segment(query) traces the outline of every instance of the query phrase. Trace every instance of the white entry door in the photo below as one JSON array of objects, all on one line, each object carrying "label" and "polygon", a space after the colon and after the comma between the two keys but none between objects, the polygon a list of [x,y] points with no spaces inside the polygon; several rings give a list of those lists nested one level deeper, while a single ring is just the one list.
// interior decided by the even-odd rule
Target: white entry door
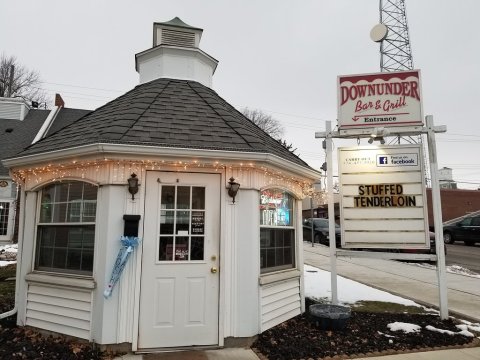
[{"label": "white entry door", "polygon": [[220,201],[220,174],[210,174],[166,172],[148,171],[146,178],[145,220],[143,244],[138,349],[206,345],[218,345],[219,281],[218,267],[219,261]]}]

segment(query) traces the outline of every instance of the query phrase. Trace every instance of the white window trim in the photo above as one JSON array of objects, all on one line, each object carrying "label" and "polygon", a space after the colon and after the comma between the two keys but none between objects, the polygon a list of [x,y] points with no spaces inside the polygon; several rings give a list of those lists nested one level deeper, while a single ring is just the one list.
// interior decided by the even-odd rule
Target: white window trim
[{"label": "white window trim", "polygon": [[[263,269],[260,266],[259,272],[260,270],[259,284],[261,285],[273,282],[284,280],[282,277],[286,279],[297,277],[297,275],[290,276],[296,271],[300,273],[299,269],[298,258],[298,252],[299,250],[297,244],[298,232],[297,225],[298,227],[297,218],[297,203],[296,198],[292,192],[283,188],[274,187],[270,187],[260,191],[260,195],[265,190],[277,189],[289,194],[293,198],[292,211],[293,218],[292,221],[293,226],[265,225],[259,225],[259,232],[261,228],[268,229],[287,229],[294,230],[294,242],[293,247],[294,253],[294,263],[292,268],[282,269],[276,269],[271,267],[266,269],[274,269],[266,272],[262,272]],[[265,283],[263,282],[262,278],[265,278]],[[268,280],[271,279],[276,279],[279,278],[279,280]],[[259,246],[259,251],[261,248]],[[257,255],[260,256],[260,253]]]},{"label": "white window trim", "polygon": [[[44,189],[50,183],[46,183],[41,187],[36,189],[37,199],[35,218],[34,243],[32,262],[32,272],[25,276],[33,275],[35,280],[37,275],[42,275],[45,279],[51,279],[55,278],[74,279],[94,282],[93,278],[95,271],[95,258],[97,242],[97,222],[74,222],[52,223],[48,223],[40,222],[40,215],[42,202],[42,198]],[[93,254],[93,266],[91,274],[86,274],[64,271],[44,270],[36,269],[36,265],[38,233],[38,226],[85,226],[95,226],[95,230]],[[79,182],[92,185],[97,187],[97,194],[96,220],[97,220],[98,208],[98,192],[99,188],[98,184],[87,181],[76,179],[65,179],[65,182]],[[46,280],[44,284],[52,284]],[[30,280],[33,282],[42,282],[40,281]]]},{"label": "white window trim", "polygon": [[16,209],[14,207],[15,199],[9,198],[5,198],[7,199],[0,199],[0,202],[5,203],[9,203],[9,213],[7,223],[7,234],[5,235],[0,235],[0,241],[10,241],[13,239],[14,225],[15,213]]},{"label": "white window trim", "polygon": [[92,290],[96,288],[96,282],[91,278],[80,278],[68,276],[68,274],[56,273],[43,273],[36,271],[26,275],[25,279],[27,283],[36,283],[52,285],[61,286],[71,287],[83,289],[90,289]]},{"label": "white window trim", "polygon": [[259,285],[266,285],[277,282],[294,278],[300,278],[301,274],[301,271],[297,268],[293,268],[291,269],[283,270],[275,272],[267,273],[262,274],[259,278]]}]

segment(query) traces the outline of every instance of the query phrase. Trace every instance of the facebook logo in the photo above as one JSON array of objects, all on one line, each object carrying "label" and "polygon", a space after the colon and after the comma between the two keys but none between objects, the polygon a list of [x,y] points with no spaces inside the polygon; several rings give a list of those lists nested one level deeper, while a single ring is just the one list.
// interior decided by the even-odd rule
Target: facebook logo
[{"label": "facebook logo", "polygon": [[388,157],[386,156],[378,156],[378,159],[377,160],[379,165],[387,165],[388,163]]}]

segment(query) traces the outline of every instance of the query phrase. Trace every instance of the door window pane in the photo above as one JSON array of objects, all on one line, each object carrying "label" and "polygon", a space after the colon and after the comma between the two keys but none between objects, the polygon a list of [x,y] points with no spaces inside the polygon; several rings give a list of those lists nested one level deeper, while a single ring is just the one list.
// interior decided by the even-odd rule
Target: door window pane
[{"label": "door window pane", "polygon": [[164,235],[165,234],[173,234],[174,232],[174,216],[175,212],[173,211],[165,211],[163,209],[160,213],[160,234]]},{"label": "door window pane", "polygon": [[180,261],[184,261],[189,260],[189,246],[188,242],[189,238],[187,237],[183,237],[177,236],[175,240],[175,260]]},{"label": "door window pane", "polygon": [[176,234],[179,235],[188,235],[189,233],[189,229],[190,211],[177,211],[176,226]]},{"label": "door window pane", "polygon": [[159,253],[159,261],[171,261],[173,256],[173,237],[166,237],[162,236],[161,238],[160,236]]},{"label": "door window pane", "polygon": [[204,237],[192,237],[191,240],[191,260],[204,260]]},{"label": "door window pane", "polygon": [[205,209],[205,188],[203,187],[193,187],[192,190],[192,209]]},{"label": "door window pane", "polygon": [[178,186],[177,189],[177,209],[189,209],[190,207],[190,187],[182,186]]},{"label": "door window pane", "polygon": [[174,208],[175,194],[175,186],[162,186],[161,195],[161,208],[164,209],[172,209]]},{"label": "door window pane", "polygon": [[[160,225],[159,248],[158,261],[177,261],[204,260],[205,209],[205,188],[197,186],[170,186],[162,185],[161,201],[160,208],[173,210],[160,210]],[[163,236],[167,234],[172,236]]]},{"label": "door window pane", "polygon": [[203,211],[192,211],[191,220],[192,228],[191,233],[192,231],[192,235],[203,235],[205,230],[205,212]]}]

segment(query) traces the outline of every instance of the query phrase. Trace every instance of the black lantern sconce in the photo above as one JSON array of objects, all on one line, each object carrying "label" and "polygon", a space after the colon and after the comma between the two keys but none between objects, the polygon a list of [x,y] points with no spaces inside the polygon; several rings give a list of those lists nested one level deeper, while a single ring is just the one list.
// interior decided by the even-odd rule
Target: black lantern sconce
[{"label": "black lantern sconce", "polygon": [[128,180],[128,190],[129,192],[132,196],[132,200],[134,200],[134,195],[138,192],[138,188],[139,188],[137,175],[134,173],[133,172]]},{"label": "black lantern sconce", "polygon": [[236,180],[232,177],[229,180],[228,184],[230,185],[228,189],[228,194],[231,198],[232,196],[232,203],[235,203],[235,198],[240,187],[240,184],[234,181]]}]

